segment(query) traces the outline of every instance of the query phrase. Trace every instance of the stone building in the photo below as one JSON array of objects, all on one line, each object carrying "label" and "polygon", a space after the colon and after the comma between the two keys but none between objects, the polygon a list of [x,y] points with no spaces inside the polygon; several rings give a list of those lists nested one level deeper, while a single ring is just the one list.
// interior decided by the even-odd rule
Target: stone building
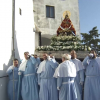
[{"label": "stone building", "polygon": [[[80,37],[80,28],[79,15],[79,11],[78,0],[33,0],[33,5],[34,19],[36,28],[37,30],[38,28],[37,33],[39,33],[39,37],[41,37],[40,42],[36,44],[37,46],[40,45],[49,45],[50,43],[50,39],[52,36],[57,34],[57,32],[56,32],[61,23],[63,19],[63,17],[62,16],[64,11],[69,11],[71,12],[71,16],[70,18],[76,30],[76,34]],[[37,37],[38,34],[36,34],[36,39],[38,39],[38,35]]]}]

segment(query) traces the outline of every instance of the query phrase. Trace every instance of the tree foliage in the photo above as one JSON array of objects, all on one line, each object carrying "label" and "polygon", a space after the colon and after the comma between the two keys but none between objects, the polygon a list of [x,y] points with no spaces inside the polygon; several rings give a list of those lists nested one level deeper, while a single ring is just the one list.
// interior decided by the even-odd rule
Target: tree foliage
[{"label": "tree foliage", "polygon": [[81,42],[85,45],[90,46],[92,48],[96,49],[100,49],[100,44],[99,46],[100,40],[99,38],[100,34],[98,34],[98,30],[97,27],[93,27],[92,30],[89,31],[89,33],[81,33],[82,37],[82,41]]}]

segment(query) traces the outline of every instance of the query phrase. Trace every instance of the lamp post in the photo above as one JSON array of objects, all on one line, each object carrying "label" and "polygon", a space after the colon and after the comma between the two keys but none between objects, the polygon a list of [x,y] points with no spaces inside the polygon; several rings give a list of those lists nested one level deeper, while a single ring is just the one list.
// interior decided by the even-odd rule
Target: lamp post
[{"label": "lamp post", "polygon": [[[14,60],[15,56],[14,41],[15,33],[15,0],[12,0],[12,60]],[[14,79],[14,68],[13,70],[13,100],[15,100],[15,87],[14,84],[15,86]]]},{"label": "lamp post", "polygon": [[15,30],[15,0],[12,0],[12,61],[15,57],[15,53],[14,44]]}]

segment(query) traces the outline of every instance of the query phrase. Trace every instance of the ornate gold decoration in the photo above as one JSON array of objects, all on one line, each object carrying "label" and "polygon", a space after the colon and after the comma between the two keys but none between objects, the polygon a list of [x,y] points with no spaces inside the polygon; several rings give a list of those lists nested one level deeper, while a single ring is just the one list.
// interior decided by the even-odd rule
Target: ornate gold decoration
[{"label": "ornate gold decoration", "polygon": [[70,19],[71,14],[70,11],[66,11],[63,13],[63,17],[64,19],[67,14]]}]

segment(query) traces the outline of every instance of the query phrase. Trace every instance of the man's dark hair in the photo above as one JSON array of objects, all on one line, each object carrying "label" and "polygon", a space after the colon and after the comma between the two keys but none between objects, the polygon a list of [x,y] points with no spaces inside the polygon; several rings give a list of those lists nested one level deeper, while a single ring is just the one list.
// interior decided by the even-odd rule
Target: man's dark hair
[{"label": "man's dark hair", "polygon": [[37,56],[37,54],[34,54],[34,56]]},{"label": "man's dark hair", "polygon": [[18,61],[18,59],[16,58],[12,61]]},{"label": "man's dark hair", "polygon": [[48,55],[52,54],[53,53],[49,52]]}]

